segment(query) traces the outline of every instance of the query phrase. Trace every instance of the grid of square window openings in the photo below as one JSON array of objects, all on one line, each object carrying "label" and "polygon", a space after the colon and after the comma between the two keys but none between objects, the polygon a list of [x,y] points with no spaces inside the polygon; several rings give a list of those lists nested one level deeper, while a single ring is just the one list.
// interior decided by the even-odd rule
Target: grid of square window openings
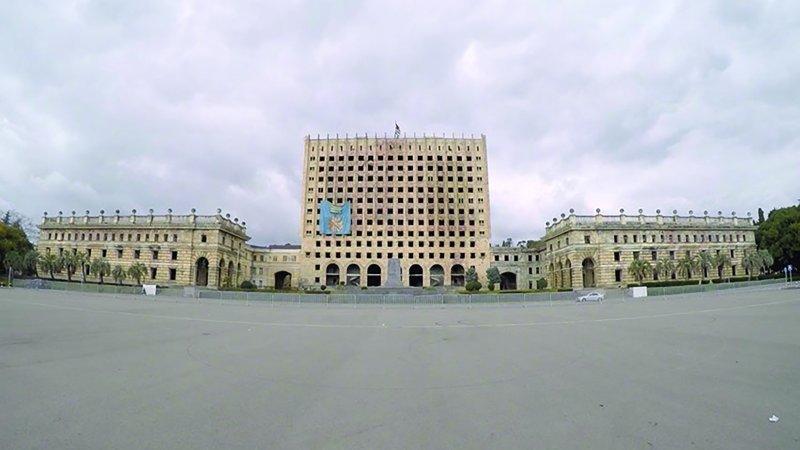
[{"label": "grid of square window openings", "polygon": [[[393,139],[307,139],[303,225],[303,250],[308,257],[362,259],[466,260],[485,257],[488,253],[489,225],[488,180],[485,149],[485,137],[475,139],[425,138]],[[324,199],[336,204],[351,201],[351,235],[322,235],[319,231],[319,205]]]}]

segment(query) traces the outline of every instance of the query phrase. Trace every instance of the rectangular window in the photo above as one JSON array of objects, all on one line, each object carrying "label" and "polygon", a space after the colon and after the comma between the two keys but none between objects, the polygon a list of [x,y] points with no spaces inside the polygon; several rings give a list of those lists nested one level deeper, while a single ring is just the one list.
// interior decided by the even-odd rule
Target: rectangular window
[{"label": "rectangular window", "polygon": [[622,280],[622,270],[620,269],[616,269],[615,272],[615,281],[617,282],[621,282]]},{"label": "rectangular window", "polygon": [[176,279],[177,270],[174,268],[170,268],[169,271],[169,280],[173,281],[177,280]]},{"label": "rectangular window", "polygon": [[584,239],[585,244],[589,244],[591,243],[590,240],[590,235],[586,235],[585,234]]},{"label": "rectangular window", "polygon": [[653,250],[652,252],[651,250],[651,259],[654,261],[658,260],[657,259],[657,251]]},{"label": "rectangular window", "polygon": [[151,279],[155,280],[157,276],[157,268],[153,267],[151,267],[150,270],[150,279]]},{"label": "rectangular window", "polygon": [[134,250],[134,259],[139,259],[140,257],[140,250]]},{"label": "rectangular window", "polygon": [[121,249],[117,249],[117,257],[118,259],[123,257],[123,250]]},{"label": "rectangular window", "polygon": [[154,250],[153,252],[152,250],[152,258],[153,260],[157,260],[158,258],[158,251]]},{"label": "rectangular window", "polygon": [[171,254],[171,260],[177,260],[178,258],[178,252],[176,251],[172,251]]},{"label": "rectangular window", "polygon": [[621,257],[621,252],[617,251],[615,252],[614,253],[614,261],[619,262]]}]

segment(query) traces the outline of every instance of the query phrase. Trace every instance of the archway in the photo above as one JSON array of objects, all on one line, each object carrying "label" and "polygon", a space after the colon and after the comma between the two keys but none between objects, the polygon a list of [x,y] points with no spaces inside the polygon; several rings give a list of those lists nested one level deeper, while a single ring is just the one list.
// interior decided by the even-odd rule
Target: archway
[{"label": "archway", "polygon": [[340,271],[339,267],[334,263],[332,263],[327,266],[326,271],[325,284],[328,286],[338,286],[340,281]]},{"label": "archway", "polygon": [[442,265],[434,264],[430,269],[430,282],[431,286],[444,286],[444,271]]},{"label": "archway", "polygon": [[367,272],[367,286],[374,286],[376,287],[381,286],[381,268],[377,264],[373,264],[368,267]]},{"label": "archway", "polygon": [[517,289],[517,278],[515,273],[509,272],[504,272],[499,276],[501,276],[500,287],[501,290],[513,290]]},{"label": "archway", "polygon": [[556,285],[555,287],[559,288],[563,288],[564,286],[564,282],[563,263],[559,261],[557,265],[556,272]]},{"label": "archway", "polygon": [[582,261],[582,282],[584,288],[592,287],[596,287],[595,282],[595,277],[594,264],[593,259],[587,258]]},{"label": "archway", "polygon": [[209,262],[205,257],[201,257],[196,261],[195,284],[197,286],[208,286],[208,280]]},{"label": "archway", "polygon": [[356,264],[351,264],[347,267],[346,274],[346,284],[350,286],[360,286],[360,267]]},{"label": "archway", "polygon": [[573,288],[573,281],[572,266],[571,261],[567,258],[566,265],[566,270],[565,277],[566,279],[565,284],[567,288]]},{"label": "archway", "polygon": [[409,269],[409,286],[414,287],[423,287],[423,270],[421,266],[417,264],[413,264]]},{"label": "archway", "polygon": [[231,287],[235,280],[234,279],[234,265],[233,261],[229,261],[225,280],[225,284],[227,287]]},{"label": "archway", "polygon": [[459,264],[454,264],[451,269],[451,286],[465,286],[465,271],[463,266]]},{"label": "archway", "polygon": [[292,277],[291,273],[284,271],[280,271],[275,273],[274,277],[275,281],[274,288],[277,289],[291,289]]},{"label": "archway", "polygon": [[217,268],[217,286],[219,287],[223,287],[223,270],[225,266],[224,259],[220,259],[219,264]]}]

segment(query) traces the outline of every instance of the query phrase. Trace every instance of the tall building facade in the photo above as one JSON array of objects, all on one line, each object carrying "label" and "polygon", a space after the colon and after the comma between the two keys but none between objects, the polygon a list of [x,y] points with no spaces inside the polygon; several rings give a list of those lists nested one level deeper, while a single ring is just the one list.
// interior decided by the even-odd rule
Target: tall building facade
[{"label": "tall building facade", "polygon": [[301,224],[301,284],[311,285],[410,286],[464,286],[466,271],[473,266],[480,275],[490,264],[490,214],[486,143],[485,136],[474,138],[417,137],[409,138],[374,138],[366,136],[305,139]]}]

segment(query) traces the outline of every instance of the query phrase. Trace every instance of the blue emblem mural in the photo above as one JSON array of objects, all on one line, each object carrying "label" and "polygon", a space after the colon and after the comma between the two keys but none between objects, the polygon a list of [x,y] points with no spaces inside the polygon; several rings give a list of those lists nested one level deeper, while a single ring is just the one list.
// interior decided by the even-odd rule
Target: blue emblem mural
[{"label": "blue emblem mural", "polygon": [[340,205],[335,205],[327,200],[323,200],[320,205],[320,209],[319,213],[320,217],[319,228],[320,233],[324,235],[349,235],[351,232],[351,203],[348,201]]}]

